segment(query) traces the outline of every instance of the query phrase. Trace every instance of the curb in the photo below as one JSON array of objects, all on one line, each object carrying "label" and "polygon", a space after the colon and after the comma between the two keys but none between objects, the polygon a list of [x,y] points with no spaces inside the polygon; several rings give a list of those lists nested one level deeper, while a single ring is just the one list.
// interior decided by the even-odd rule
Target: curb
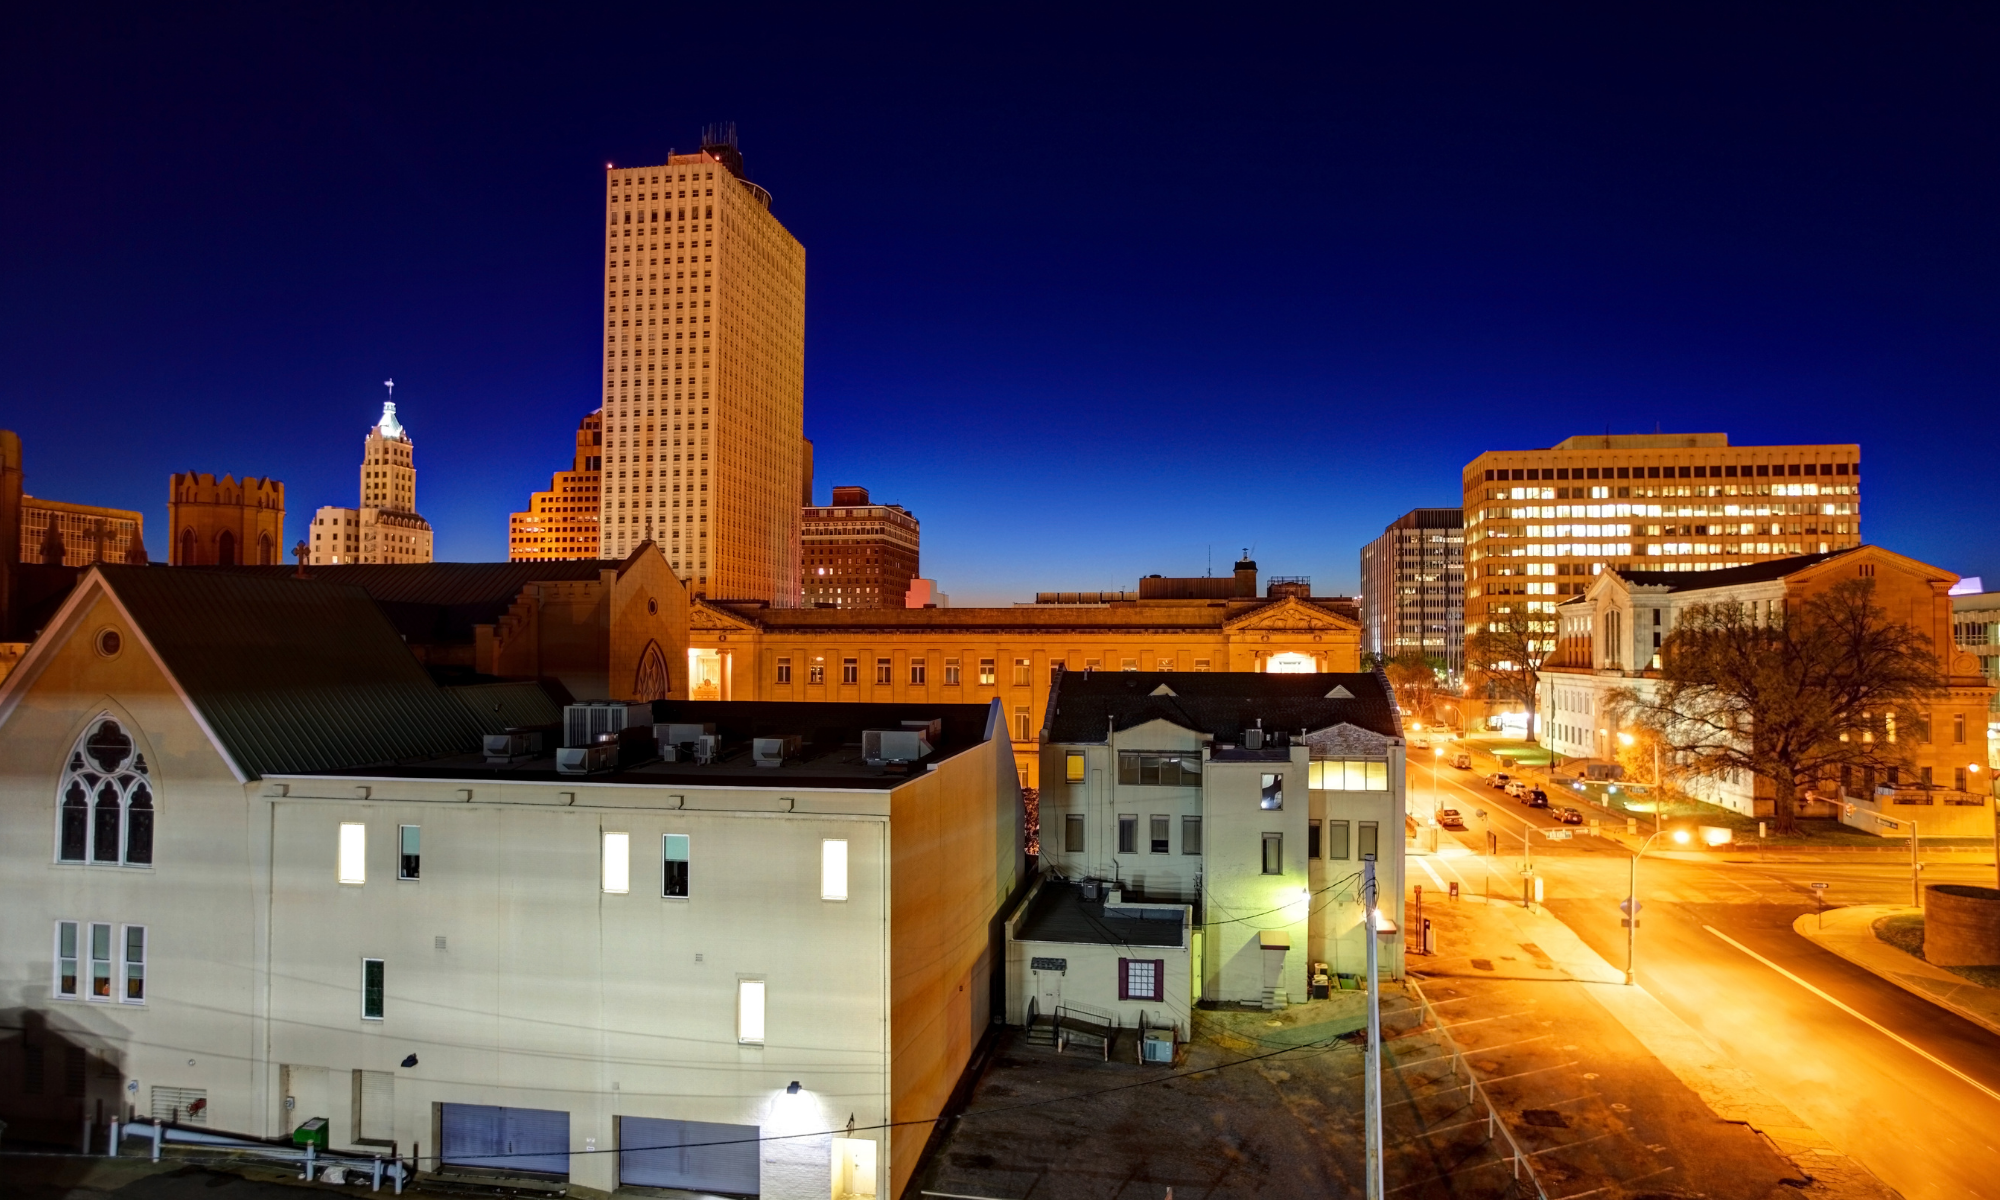
[{"label": "curb", "polygon": [[[1907,960],[1913,969],[1900,973],[1845,951],[1838,940],[1810,928],[1815,914],[1802,914],[1794,923],[1793,931],[1816,946],[1879,977],[1911,994],[2000,1036],[2000,1015],[1982,1013],[1948,998],[1912,985],[1909,978],[1932,971],[1936,982],[1957,988],[1978,986],[1913,957],[1885,943],[1880,943],[1885,950]],[[1835,911],[1858,913],[1867,910],[1865,918],[1870,927],[1868,935],[1873,940],[1872,924],[1876,917],[1893,913],[1915,911],[1906,906],[1870,905],[1849,907]]]}]

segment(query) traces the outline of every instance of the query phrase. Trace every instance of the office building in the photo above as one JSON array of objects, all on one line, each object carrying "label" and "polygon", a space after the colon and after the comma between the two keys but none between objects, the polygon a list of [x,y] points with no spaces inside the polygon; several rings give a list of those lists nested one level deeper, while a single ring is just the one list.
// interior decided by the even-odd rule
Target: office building
[{"label": "office building", "polygon": [[572,468],[554,475],[549,490],[532,494],[528,511],[511,513],[509,527],[509,559],[519,561],[596,560],[601,543],[599,531],[603,422],[602,409],[585,416],[576,431]]},{"label": "office building", "polygon": [[646,539],[656,542],[701,595],[795,606],[800,602],[800,492],[809,467],[803,425],[804,249],[771,213],[771,194],[746,178],[731,129],[709,132],[702,149],[654,166],[608,169],[603,472],[599,555],[616,560]]},{"label": "office building", "polygon": [[804,603],[810,607],[853,608],[903,608],[911,583],[919,575],[919,520],[900,505],[871,503],[866,487],[833,487],[831,505],[806,507],[802,512],[801,535],[803,554]]},{"label": "office building", "polygon": [[97,563],[145,563],[147,558],[143,542],[143,516],[140,512],[50,500],[24,495],[20,498],[19,561],[66,566],[85,566]]},{"label": "office building", "polygon": [[1382,535],[1364,546],[1361,553],[1361,587],[1359,600],[1365,650],[1382,662],[1413,651],[1442,663],[1449,677],[1456,679],[1463,674],[1464,534],[1461,509],[1415,509],[1390,524]]},{"label": "office building", "polygon": [[[2000,688],[2000,591],[1983,591],[1976,587],[1970,591],[1959,591],[1952,595],[1954,637],[1957,647],[1973,656],[1982,675]],[[2000,695],[1996,695],[1993,718],[1996,738],[2000,738]]]},{"label": "office building", "polygon": [[[421,1154],[425,1175],[594,1189],[640,1188],[787,1198],[899,1195],[994,1011],[1002,913],[1023,877],[1021,800],[992,705],[799,706],[658,701],[637,717],[714,733],[712,762],[665,762],[646,754],[571,775],[523,733],[483,752],[483,739],[515,725],[561,725],[564,713],[537,683],[442,686],[411,657],[386,613],[356,588],[278,573],[91,568],[0,693],[0,870],[15,882],[0,943],[0,980],[14,999],[16,1037],[0,1051],[0,1115],[15,1138],[72,1142],[84,1123],[131,1108],[194,1128],[277,1139],[324,1118],[328,1149],[361,1157]],[[864,732],[885,730],[906,745],[896,765],[863,758]],[[753,763],[754,740],[769,734],[780,751]]]},{"label": "office building", "polygon": [[285,499],[283,482],[268,478],[223,476],[219,481],[213,474],[189,472],[171,475],[168,514],[171,564],[190,566],[279,564],[285,561],[284,528]]},{"label": "office building", "polygon": [[359,470],[360,507],[325,506],[318,509],[312,522],[307,554],[312,565],[411,563],[427,563],[433,561],[433,532],[428,522],[416,512],[413,440],[397,418],[395,402],[387,401],[377,424],[371,428],[364,442],[364,460]]},{"label": "office building", "polygon": [[[1954,600],[1946,594],[1956,575],[1872,545],[1707,571],[1610,569],[1593,580],[1585,593],[1563,602],[1556,611],[1558,647],[1542,664],[1537,699],[1542,743],[1571,759],[1615,760],[1620,728],[1610,701],[1614,693],[1629,689],[1645,697],[1661,686],[1659,656],[1689,605],[1733,605],[1766,621],[1800,609],[1806,601],[1849,579],[1872,579],[1875,603],[1898,620],[1908,621],[1940,649],[1938,666],[1947,688],[1929,704],[1929,721],[1909,744],[1910,769],[1900,776],[1893,768],[1880,778],[1849,777],[1822,797],[1824,811],[1807,815],[1832,815],[1835,799],[1886,810],[1921,817],[1926,836],[1993,836],[1990,789],[1985,782],[1987,712],[1995,690],[1974,655],[1954,644]],[[1675,785],[1710,803],[1755,816],[1771,811],[1769,783],[1742,774],[1718,779],[1679,777]]]},{"label": "office building", "polygon": [[[696,600],[690,613],[688,674],[693,698],[814,701],[1001,703],[1023,783],[1036,787],[1041,769],[1040,737],[1055,672],[1353,672],[1361,669],[1359,628],[1353,602],[1344,598],[1301,598],[1292,583],[1277,581],[1258,595],[1256,563],[1245,560],[1229,577],[1149,578],[1130,593],[1041,593],[1049,602],[991,608],[782,609],[760,604]],[[1217,594],[1191,600],[1193,590]]]},{"label": "office building", "polygon": [[[1178,978],[1204,1001],[1281,1007],[1305,997],[1312,963],[1327,963],[1333,974],[1363,975],[1366,949],[1359,871],[1364,858],[1376,861],[1381,908],[1402,927],[1405,743],[1390,687],[1380,673],[1189,673],[1064,671],[1058,678],[1041,752],[1041,867],[1068,881],[1098,881],[1116,891],[1104,914],[1139,901],[1191,907],[1200,943],[1190,971],[1186,943],[1145,942],[1122,951],[1122,963],[1160,963],[1136,979],[1096,979],[1155,1004],[1168,1001],[1158,985]],[[1041,981],[1070,993],[1069,980],[1038,981],[1029,961],[1010,977],[1010,1020],[1019,1024]],[[1401,941],[1384,946],[1383,973],[1401,975]],[[1173,914],[1129,914],[1147,922]],[[1182,1013],[1188,997],[1171,997]]]},{"label": "office building", "polygon": [[[1485,452],[1466,466],[1462,479],[1466,546],[1465,623],[1468,634],[1496,617],[1526,617],[1532,634],[1553,635],[1553,608],[1565,597],[1583,594],[1591,577],[1604,569],[1705,571],[1860,545],[1859,446],[1854,444],[1731,446],[1725,433],[1572,436],[1547,449]],[[1545,635],[1538,650],[1551,648]]]}]

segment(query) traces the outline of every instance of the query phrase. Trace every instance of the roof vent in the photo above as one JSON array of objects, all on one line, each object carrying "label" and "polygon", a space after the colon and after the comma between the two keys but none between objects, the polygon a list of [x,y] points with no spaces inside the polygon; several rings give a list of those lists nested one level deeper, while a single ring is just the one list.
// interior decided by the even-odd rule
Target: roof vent
[{"label": "roof vent", "polygon": [[1148,694],[1151,696],[1161,696],[1176,697],[1177,693],[1169,686],[1165,683],[1161,683]]},{"label": "roof vent", "polygon": [[754,738],[753,743],[753,765],[760,768],[780,768],[787,757],[796,757],[802,745],[802,737],[796,734]]},{"label": "roof vent", "polygon": [[1326,694],[1325,699],[1355,699],[1354,694],[1343,685],[1336,685]]},{"label": "roof vent", "polygon": [[902,764],[912,763],[931,753],[932,747],[922,729],[898,729],[894,730],[866,730],[862,732],[863,758],[867,765]]}]

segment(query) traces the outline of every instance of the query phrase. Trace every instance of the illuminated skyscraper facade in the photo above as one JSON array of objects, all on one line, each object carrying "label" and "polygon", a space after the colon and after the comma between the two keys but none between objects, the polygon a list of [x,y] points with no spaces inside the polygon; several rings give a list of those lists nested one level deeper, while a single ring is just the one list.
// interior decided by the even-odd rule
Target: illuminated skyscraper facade
[{"label": "illuminated skyscraper facade", "polygon": [[603,417],[601,410],[583,417],[576,432],[572,469],[554,474],[549,490],[532,494],[528,511],[511,513],[509,533],[509,559],[515,561],[540,561],[598,559],[601,542],[599,531],[601,462]]}]

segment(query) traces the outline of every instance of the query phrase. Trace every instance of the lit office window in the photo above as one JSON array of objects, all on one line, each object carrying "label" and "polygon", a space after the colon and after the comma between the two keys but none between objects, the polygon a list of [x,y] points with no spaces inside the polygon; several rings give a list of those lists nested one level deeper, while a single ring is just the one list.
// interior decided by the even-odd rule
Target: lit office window
[{"label": "lit office window", "polygon": [[745,1044],[762,1044],[765,1039],[765,981],[760,979],[739,979],[737,1010],[738,1024],[738,1042]]},{"label": "lit office window", "polygon": [[630,838],[628,833],[618,832],[604,832],[602,836],[602,890],[607,893],[624,894],[629,891],[630,861]]},{"label": "lit office window", "polygon": [[338,883],[361,886],[365,882],[366,825],[361,823],[342,823],[339,828],[338,851]]},{"label": "lit office window", "polygon": [[821,893],[823,900],[845,901],[848,897],[848,842],[843,839],[827,839],[822,841],[822,861],[821,865],[822,883]]}]

